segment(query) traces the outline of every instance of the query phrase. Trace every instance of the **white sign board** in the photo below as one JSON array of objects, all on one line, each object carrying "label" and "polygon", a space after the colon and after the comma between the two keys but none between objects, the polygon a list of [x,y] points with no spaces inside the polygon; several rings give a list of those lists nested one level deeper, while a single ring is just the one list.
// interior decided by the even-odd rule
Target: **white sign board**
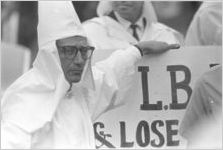
[{"label": "white sign board", "polygon": [[[179,135],[179,127],[191,95],[193,87],[197,79],[205,72],[209,70],[211,64],[221,64],[222,56],[222,47],[184,47],[178,50],[171,50],[165,53],[156,55],[144,56],[143,59],[138,62],[136,66],[136,71],[134,85],[126,94],[125,100],[128,101],[127,104],[107,112],[101,116],[94,124],[96,140],[96,146],[99,148],[145,148],[165,148],[169,149],[178,148],[185,148],[186,141]],[[93,63],[108,57],[111,53],[111,51],[95,51]]]}]

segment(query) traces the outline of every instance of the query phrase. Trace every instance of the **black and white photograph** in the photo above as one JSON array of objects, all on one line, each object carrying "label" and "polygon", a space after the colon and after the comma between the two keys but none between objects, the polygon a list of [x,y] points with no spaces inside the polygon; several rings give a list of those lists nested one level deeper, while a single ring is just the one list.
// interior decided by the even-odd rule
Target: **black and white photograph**
[{"label": "black and white photograph", "polygon": [[160,1],[156,0],[136,1],[83,1],[55,0],[47,1],[43,0],[37,1],[11,1],[1,0],[1,49],[0,53],[1,67],[1,89],[0,93],[1,105],[1,149],[222,149],[222,4],[222,0],[180,1]]}]

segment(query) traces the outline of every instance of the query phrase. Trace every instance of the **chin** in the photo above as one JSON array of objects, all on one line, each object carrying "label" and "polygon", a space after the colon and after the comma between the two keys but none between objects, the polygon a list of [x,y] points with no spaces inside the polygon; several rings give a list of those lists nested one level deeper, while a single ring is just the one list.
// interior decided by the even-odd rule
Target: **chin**
[{"label": "chin", "polygon": [[80,82],[81,78],[82,77],[72,77],[68,78],[68,81],[71,83],[76,83]]},{"label": "chin", "polygon": [[75,79],[71,80],[72,83],[76,83],[80,82],[81,79]]}]

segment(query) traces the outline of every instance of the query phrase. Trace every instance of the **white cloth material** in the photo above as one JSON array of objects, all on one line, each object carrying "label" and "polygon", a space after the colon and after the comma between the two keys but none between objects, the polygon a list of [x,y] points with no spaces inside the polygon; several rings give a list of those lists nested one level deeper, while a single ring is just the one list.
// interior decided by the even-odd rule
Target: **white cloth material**
[{"label": "white cloth material", "polygon": [[[116,12],[114,12],[115,16],[116,16],[118,21],[125,29],[125,30],[133,35],[133,29],[130,27],[132,23],[129,21],[123,18]],[[137,20],[138,21],[134,24],[137,25],[136,30],[136,32],[139,38],[140,38],[140,40],[143,35],[145,28],[143,21],[143,16],[142,16]]]},{"label": "white cloth material", "polygon": [[[70,148],[74,149],[91,148],[95,148],[95,143],[93,127],[91,121],[96,119],[102,113],[112,108],[123,104],[122,98],[125,92],[131,85],[131,81],[135,71],[134,64],[141,56],[139,50],[133,46],[125,50],[119,50],[113,53],[108,59],[98,63],[96,66],[92,67],[93,72],[91,72],[91,65],[89,60],[86,64],[81,84],[74,84],[71,92],[67,93],[69,85],[65,78],[61,67],[57,50],[55,44],[55,40],[67,37],[78,35],[85,36],[75,11],[70,1],[39,1],[39,23],[38,28],[39,52],[33,66],[33,68],[16,80],[8,89],[3,96],[1,106],[2,110],[1,127],[1,148],[17,149],[34,148],[43,148],[47,149],[58,148],[63,149]],[[95,88],[86,88],[86,81],[95,83]],[[94,77],[94,82],[90,80]]]},{"label": "white cloth material", "polygon": [[[111,6],[111,2],[107,1],[101,1],[98,6],[97,10],[99,17],[96,17],[87,21],[83,23],[83,26],[88,36],[92,41],[95,46],[99,49],[103,50],[110,49],[114,49],[125,48],[132,44],[136,44],[139,42],[133,37],[132,33],[129,33],[124,26],[115,20],[110,17],[105,15],[110,13],[112,9]],[[170,28],[163,24],[159,23],[157,23],[156,15],[151,3],[152,2],[146,2],[144,3],[144,7],[142,17],[143,15],[146,19],[146,26],[143,34],[140,40],[141,41],[147,41],[151,40],[160,41],[166,42],[170,44],[177,43],[184,43],[182,42],[183,40],[182,35],[178,32]]]},{"label": "white cloth material", "polygon": [[220,149],[222,146],[222,135],[220,134],[222,130],[222,65],[213,67],[207,72],[202,75],[196,83],[194,87],[192,95],[189,102],[184,116],[182,120],[180,125],[179,132],[183,137],[187,139],[188,144],[188,148],[193,149]]},{"label": "white cloth material", "polygon": [[191,46],[208,45],[222,45],[222,2],[212,2],[208,1],[210,2],[203,2],[203,3],[198,10],[195,15],[188,29],[185,41],[185,45]]}]

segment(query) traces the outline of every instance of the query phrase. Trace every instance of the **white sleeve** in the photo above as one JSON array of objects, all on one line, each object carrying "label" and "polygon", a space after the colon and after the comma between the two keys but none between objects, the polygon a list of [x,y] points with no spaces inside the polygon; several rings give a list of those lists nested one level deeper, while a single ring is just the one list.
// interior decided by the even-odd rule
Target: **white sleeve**
[{"label": "white sleeve", "polygon": [[83,28],[85,31],[87,35],[87,36],[93,44],[97,49],[103,49],[107,48],[109,44],[107,43],[110,43],[110,40],[108,40],[108,37],[106,29],[103,25],[102,23],[98,22],[99,18],[95,19],[92,19],[84,22],[83,24]]},{"label": "white sleeve", "polygon": [[[151,34],[151,38],[150,40],[158,41],[163,42],[165,42],[169,44],[178,44],[183,45],[184,43],[184,38],[182,34],[175,30],[163,24],[159,23],[153,23],[150,28],[150,29],[152,33],[153,34],[149,33]],[[145,40],[147,40],[146,38]]]},{"label": "white sleeve", "polygon": [[180,125],[179,133],[185,138],[188,140],[191,140],[195,134],[195,132],[199,127],[199,123],[201,126],[201,121],[206,119],[205,118],[208,116],[208,99],[207,101],[208,96],[207,92],[205,89],[205,87],[203,79],[199,79],[196,83],[192,94],[186,110],[184,116]]},{"label": "white sleeve", "polygon": [[157,35],[155,39],[154,37],[154,40],[168,43],[169,44],[183,44],[183,37],[180,33],[175,31],[171,29],[166,29],[162,30],[156,33]]},{"label": "white sleeve", "polygon": [[19,127],[12,123],[2,121],[1,124],[1,148],[4,149],[30,149],[31,147],[31,135],[23,130],[19,128]]},{"label": "white sleeve", "polygon": [[134,79],[135,69],[135,64],[141,57],[141,55],[139,51],[136,47],[132,46],[124,50],[118,50],[112,53],[110,57],[103,61],[96,63],[96,64],[93,68],[93,72],[96,83],[96,96],[95,100],[90,102],[90,108],[93,120],[95,119],[101,114],[106,111],[124,103],[124,99],[123,99],[126,93],[132,85],[133,79]]}]

